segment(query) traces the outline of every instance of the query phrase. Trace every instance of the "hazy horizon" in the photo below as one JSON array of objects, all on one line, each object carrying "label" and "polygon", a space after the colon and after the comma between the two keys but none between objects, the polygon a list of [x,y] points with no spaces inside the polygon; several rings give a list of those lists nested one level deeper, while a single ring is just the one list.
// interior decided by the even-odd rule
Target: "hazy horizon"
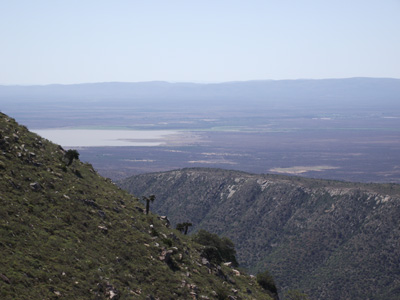
[{"label": "hazy horizon", "polygon": [[254,79],[242,80],[220,81],[209,81],[211,82],[203,81],[178,81],[158,80],[136,81],[107,81],[91,82],[69,83],[54,83],[32,84],[0,84],[0,85],[5,87],[10,86],[22,87],[39,86],[60,86],[79,85],[102,84],[111,84],[115,83],[130,84],[151,83],[155,83],[182,84],[198,84],[202,85],[215,84],[238,83],[254,82],[258,82],[285,81],[315,81],[334,80],[357,79],[387,79],[400,80],[400,75],[398,78],[394,77],[374,77],[356,76],[351,77],[323,78],[304,78],[282,79]]},{"label": "hazy horizon", "polygon": [[400,2],[393,0],[382,2],[367,0],[324,2],[309,0],[291,3],[255,0],[247,2],[222,0],[217,2],[208,0],[200,2],[163,1],[151,0],[145,2],[121,0],[113,2],[88,0],[83,2],[38,0],[34,2],[24,0],[16,2],[8,1],[0,5],[0,33],[2,37],[2,46],[0,50],[0,85],[36,85],[94,83],[101,82],[146,82],[150,81],[219,83],[224,82],[258,80],[281,80],[366,77],[379,78],[400,78],[400,36],[396,33],[400,26]]}]

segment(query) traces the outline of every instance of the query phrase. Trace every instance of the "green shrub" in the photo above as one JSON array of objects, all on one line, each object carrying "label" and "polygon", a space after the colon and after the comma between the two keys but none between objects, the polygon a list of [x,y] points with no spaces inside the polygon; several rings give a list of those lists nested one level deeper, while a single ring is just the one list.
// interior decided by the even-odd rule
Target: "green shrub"
[{"label": "green shrub", "polygon": [[159,235],[158,231],[156,229],[152,228],[151,228],[150,232],[151,236],[156,237],[160,236]]},{"label": "green shrub", "polygon": [[71,165],[74,159],[79,159],[79,154],[77,150],[73,150],[71,149],[66,152],[65,156],[68,161],[67,166]]},{"label": "green shrub", "polygon": [[202,251],[201,256],[204,257],[211,262],[218,264],[219,264],[224,261],[220,253],[216,247],[210,246],[205,246],[205,247]]},{"label": "green shrub", "polygon": [[271,276],[267,270],[265,271],[257,274],[256,278],[259,285],[265,290],[269,291],[273,293],[277,293],[277,288],[274,281],[272,276]]},{"label": "green shrub", "polygon": [[201,229],[198,233],[193,236],[193,240],[198,243],[206,247],[203,252],[206,258],[215,263],[228,262],[232,262],[232,265],[236,267],[239,265],[236,259],[236,251],[233,243],[229,238],[225,237],[220,238],[217,234],[211,233]]},{"label": "green shrub", "polygon": [[219,300],[224,300],[228,299],[228,294],[226,290],[222,288],[217,288],[215,292],[217,293],[216,298]]},{"label": "green shrub", "polygon": [[162,242],[169,247],[172,247],[173,243],[171,239],[167,238],[162,238]]}]

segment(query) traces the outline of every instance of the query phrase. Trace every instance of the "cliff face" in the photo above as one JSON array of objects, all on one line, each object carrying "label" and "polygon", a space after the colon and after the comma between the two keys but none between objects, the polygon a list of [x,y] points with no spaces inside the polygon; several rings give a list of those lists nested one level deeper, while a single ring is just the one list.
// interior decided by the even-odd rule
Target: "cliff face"
[{"label": "cliff face", "polygon": [[400,186],[392,184],[363,184],[270,175],[254,175],[233,171],[210,169],[184,169],[175,171],[134,176],[119,183],[121,187],[136,195],[154,194],[158,197],[153,207],[157,212],[168,216],[175,223],[189,220],[194,224],[193,231],[202,228],[231,238],[236,245],[239,263],[253,272],[268,268],[283,290],[297,288],[305,291],[314,299],[397,299],[400,292],[400,196]]},{"label": "cliff face", "polygon": [[230,296],[234,299],[272,299],[257,283],[254,278],[241,274],[229,266],[212,264],[202,257],[203,248],[187,237],[168,227],[166,220],[154,214],[144,215],[142,205],[136,199],[96,173],[90,165],[79,161],[76,154],[69,156],[68,152],[30,132],[0,112],[0,299],[186,299],[224,299]]}]

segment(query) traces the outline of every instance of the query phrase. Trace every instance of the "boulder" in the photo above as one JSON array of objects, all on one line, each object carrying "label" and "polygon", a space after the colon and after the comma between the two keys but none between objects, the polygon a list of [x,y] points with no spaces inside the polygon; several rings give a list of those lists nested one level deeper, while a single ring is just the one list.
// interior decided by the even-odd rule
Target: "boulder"
[{"label": "boulder", "polygon": [[239,271],[235,269],[232,269],[232,270],[235,275],[236,276],[240,276],[241,275]]},{"label": "boulder", "polygon": [[32,189],[32,190],[37,191],[38,191],[42,190],[42,186],[37,182],[33,182],[35,183],[31,183],[30,186]]},{"label": "boulder", "polygon": [[165,221],[165,225],[168,229],[170,226],[170,222],[167,216],[160,216],[160,220]]},{"label": "boulder", "polygon": [[105,294],[108,299],[115,300],[119,299],[119,297],[117,289],[110,284],[108,284],[107,283],[106,290]]},{"label": "boulder", "polygon": [[104,233],[108,233],[108,228],[105,226],[98,226],[99,229]]},{"label": "boulder", "polygon": [[202,265],[206,266],[206,267],[210,268],[210,263],[207,259],[203,257],[202,260]]}]

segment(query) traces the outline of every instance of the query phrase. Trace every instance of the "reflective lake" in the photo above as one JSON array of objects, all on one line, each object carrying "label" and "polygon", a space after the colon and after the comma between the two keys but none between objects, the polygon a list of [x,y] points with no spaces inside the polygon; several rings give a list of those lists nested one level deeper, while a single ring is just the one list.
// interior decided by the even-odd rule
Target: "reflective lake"
[{"label": "reflective lake", "polygon": [[178,131],[164,130],[118,130],[74,129],[39,129],[32,131],[45,138],[57,144],[67,147],[88,147],[117,146],[159,146],[166,143],[168,137],[176,136],[179,132]]}]

